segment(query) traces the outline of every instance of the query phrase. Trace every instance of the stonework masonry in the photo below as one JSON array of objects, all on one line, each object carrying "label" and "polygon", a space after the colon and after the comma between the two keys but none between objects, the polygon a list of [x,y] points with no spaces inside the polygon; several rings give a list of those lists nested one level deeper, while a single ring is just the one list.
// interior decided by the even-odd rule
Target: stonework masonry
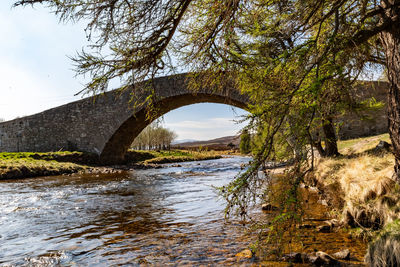
[{"label": "stonework masonry", "polygon": [[[216,90],[212,88],[201,88],[194,92],[188,88],[187,76],[184,74],[158,78],[151,83],[147,82],[141,83],[128,90],[120,91],[114,90],[95,97],[90,97],[42,112],[37,114],[0,123],[0,151],[16,152],[25,151],[42,152],[64,150],[76,150],[96,153],[104,162],[111,163],[117,162],[123,159],[125,153],[136,136],[154,119],[174,109],[187,105],[204,102],[221,103],[231,105],[245,109],[249,100],[236,89],[231,86],[223,90]],[[350,138],[387,132],[387,122],[385,108],[377,112],[370,114],[371,120],[362,120],[357,116],[353,114],[340,119],[342,122],[338,131],[340,138]],[[361,85],[359,98],[373,97],[386,103],[385,95],[387,84],[374,82]],[[153,116],[149,118],[147,110],[147,104],[135,105],[135,103],[142,103],[148,96],[150,91],[154,91]]]},{"label": "stonework masonry", "polygon": [[359,101],[376,99],[375,100],[383,104],[383,108],[366,111],[364,110],[359,113],[354,112],[341,116],[336,119],[338,126],[338,137],[341,139],[349,139],[380,134],[388,132],[387,103],[387,94],[389,86],[387,82],[377,81],[372,82],[361,82],[355,89],[355,99]]},{"label": "stonework masonry", "polygon": [[[136,136],[154,119],[176,108],[186,105],[205,102],[222,103],[239,107],[245,109],[248,98],[241,95],[236,89],[216,90],[212,88],[201,88],[195,92],[188,89],[187,76],[183,74],[155,79],[152,83],[144,82],[128,90],[120,91],[116,90],[94,97],[87,98],[45,111],[37,114],[0,123],[0,151],[16,152],[21,151],[27,151],[42,152],[64,150],[74,150],[92,152],[97,154],[107,161],[111,162],[120,160]],[[154,106],[154,117],[150,120],[146,114],[146,105],[138,106],[134,103],[140,103],[144,101],[153,89],[155,97]]]}]

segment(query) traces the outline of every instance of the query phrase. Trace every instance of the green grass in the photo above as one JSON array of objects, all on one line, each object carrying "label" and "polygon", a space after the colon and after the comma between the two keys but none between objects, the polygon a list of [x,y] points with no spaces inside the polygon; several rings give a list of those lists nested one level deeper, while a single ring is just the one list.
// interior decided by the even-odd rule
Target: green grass
[{"label": "green grass", "polygon": [[202,152],[181,150],[173,150],[151,151],[134,151],[130,150],[132,151],[128,151],[126,158],[128,163],[156,164],[177,162],[194,161],[212,159],[216,159],[221,157],[221,153],[213,151]]},{"label": "green grass", "polygon": [[20,152],[10,153],[4,152],[0,154],[0,179],[7,179],[31,177],[49,175],[54,175],[77,172],[88,167],[84,165],[70,162],[69,159],[74,158],[78,159],[84,155],[82,152],[60,152],[42,153]]},{"label": "green grass", "polygon": [[375,136],[366,137],[353,139],[345,140],[339,140],[338,143],[338,148],[340,153],[348,154],[355,153],[360,153],[366,151],[375,147],[381,140],[390,143],[390,139],[389,134],[385,133],[387,134],[383,134]]},{"label": "green grass", "polygon": [[[45,153],[25,152],[6,152],[0,153],[0,179],[11,179],[52,175],[58,175],[72,173],[87,169],[89,164],[89,166],[98,166],[98,156],[94,154],[72,151],[64,151],[60,152],[49,152]],[[126,155],[126,164],[136,163],[137,164],[156,164],[201,160],[221,158],[220,153],[212,151],[202,152],[178,150],[171,150],[169,151],[129,151]]]}]

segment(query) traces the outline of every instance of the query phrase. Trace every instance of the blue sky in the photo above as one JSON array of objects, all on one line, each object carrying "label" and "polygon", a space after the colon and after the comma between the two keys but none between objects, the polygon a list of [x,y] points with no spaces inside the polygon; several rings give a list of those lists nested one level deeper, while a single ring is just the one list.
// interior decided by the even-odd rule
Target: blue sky
[{"label": "blue sky", "polygon": [[[1,82],[0,117],[7,120],[22,116],[29,115],[76,100],[82,97],[73,95],[82,89],[84,81],[82,77],[75,77],[72,64],[68,56],[73,56],[85,46],[88,45],[84,32],[84,24],[59,23],[57,17],[41,6],[12,8],[13,0],[1,0],[0,7],[0,78]],[[220,104],[196,104],[172,111],[163,117],[165,126],[177,132],[179,139],[192,139],[203,140],[236,134],[243,126],[233,121],[241,119],[237,116],[245,114],[243,110]]]}]

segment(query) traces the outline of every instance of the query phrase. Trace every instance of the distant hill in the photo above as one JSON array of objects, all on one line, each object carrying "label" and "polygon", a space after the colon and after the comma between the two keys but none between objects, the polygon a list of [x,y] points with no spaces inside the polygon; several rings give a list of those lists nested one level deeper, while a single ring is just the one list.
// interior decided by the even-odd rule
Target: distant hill
[{"label": "distant hill", "polygon": [[233,143],[237,149],[239,145],[240,140],[240,136],[225,136],[227,137],[223,137],[210,140],[202,141],[196,141],[184,142],[172,145],[173,148],[192,148],[192,149],[200,147],[206,147],[210,149],[221,150],[229,149],[228,144]]},{"label": "distant hill", "polygon": [[183,139],[179,140],[176,140],[172,142],[172,146],[173,145],[179,144],[192,142],[196,142],[199,140],[191,139]]}]

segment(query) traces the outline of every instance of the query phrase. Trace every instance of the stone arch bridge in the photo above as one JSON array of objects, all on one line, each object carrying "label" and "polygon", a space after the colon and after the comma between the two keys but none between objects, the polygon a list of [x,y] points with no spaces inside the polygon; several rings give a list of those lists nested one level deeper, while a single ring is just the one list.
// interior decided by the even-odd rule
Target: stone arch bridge
[{"label": "stone arch bridge", "polygon": [[212,88],[201,88],[195,92],[188,88],[187,75],[182,74],[158,78],[153,81],[151,86],[145,82],[138,84],[133,88],[122,92],[116,90],[94,97],[87,98],[48,110],[37,114],[0,123],[0,151],[16,152],[25,151],[42,152],[64,150],[76,150],[96,153],[100,156],[100,160],[105,163],[117,163],[123,160],[126,152],[136,136],[148,125],[153,121],[146,116],[147,112],[146,105],[134,107],[132,99],[136,99],[139,103],[147,98],[149,94],[149,86],[153,90],[156,100],[153,104],[155,114],[151,117],[155,119],[172,110],[187,105],[206,102],[227,104],[245,109],[249,98],[240,94],[238,90],[228,86],[222,90],[216,90]]},{"label": "stone arch bridge", "polygon": [[[128,90],[121,92],[117,90],[111,91],[96,97],[90,97],[42,112],[37,114],[0,123],[0,151],[16,152],[23,151],[42,152],[64,150],[76,150],[97,153],[103,163],[117,163],[122,161],[127,150],[135,138],[152,120],[148,118],[146,105],[135,107],[131,100],[136,99],[139,103],[149,97],[149,89],[148,82],[143,82]],[[191,104],[207,102],[226,104],[246,109],[249,99],[232,86],[227,85],[221,90],[203,87],[196,91],[190,90],[187,80],[187,75],[182,74],[158,78],[151,82],[156,101],[153,103],[154,119],[174,109]],[[386,107],[369,114],[370,120],[361,120],[358,116],[350,115],[340,118],[339,138],[344,139],[383,133],[387,132],[387,118]],[[361,82],[356,90],[356,98],[363,100],[373,97],[377,100],[386,103],[387,84],[380,82]]]}]

